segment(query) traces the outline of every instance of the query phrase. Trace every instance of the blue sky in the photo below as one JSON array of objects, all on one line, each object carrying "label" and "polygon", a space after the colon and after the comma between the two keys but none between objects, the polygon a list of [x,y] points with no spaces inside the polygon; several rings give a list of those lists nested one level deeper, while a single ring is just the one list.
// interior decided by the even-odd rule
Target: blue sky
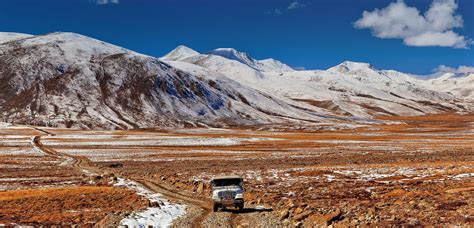
[{"label": "blue sky", "polygon": [[[385,8],[395,0],[298,0],[156,0],[1,0],[0,5],[0,31],[40,34],[56,31],[76,32],[131,49],[135,51],[158,57],[163,55],[178,45],[183,44],[201,52],[220,47],[232,47],[248,53],[255,58],[261,59],[270,57],[278,59],[294,67],[303,67],[307,69],[325,69],[347,60],[368,62],[380,69],[391,69],[420,74],[427,74],[440,65],[455,67],[461,65],[474,66],[474,47],[469,39],[474,39],[474,0],[457,0],[453,18],[462,17],[462,28],[458,21],[437,30],[436,34],[452,35],[453,39],[464,36],[464,43],[446,44],[447,38],[439,37],[430,44],[433,33],[421,27],[426,26],[436,27],[434,22],[430,25],[413,26],[402,34],[392,34],[393,27],[390,23],[399,19],[391,19],[383,13],[375,14],[372,10]],[[422,18],[434,0],[405,0],[406,6],[400,10],[416,7],[420,12]],[[371,16],[380,17],[377,21],[386,21],[382,24],[368,19],[355,24],[362,16],[363,11],[373,12]]]}]

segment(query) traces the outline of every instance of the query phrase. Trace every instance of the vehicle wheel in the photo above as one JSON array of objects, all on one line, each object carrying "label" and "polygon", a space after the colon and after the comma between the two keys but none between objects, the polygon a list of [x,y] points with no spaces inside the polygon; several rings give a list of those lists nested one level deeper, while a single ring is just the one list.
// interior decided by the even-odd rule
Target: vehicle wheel
[{"label": "vehicle wheel", "polygon": [[218,211],[219,207],[219,205],[218,204],[214,204],[213,207],[213,211],[216,212]]},{"label": "vehicle wheel", "polygon": [[242,203],[238,205],[238,209],[241,213],[244,209],[244,203]]}]

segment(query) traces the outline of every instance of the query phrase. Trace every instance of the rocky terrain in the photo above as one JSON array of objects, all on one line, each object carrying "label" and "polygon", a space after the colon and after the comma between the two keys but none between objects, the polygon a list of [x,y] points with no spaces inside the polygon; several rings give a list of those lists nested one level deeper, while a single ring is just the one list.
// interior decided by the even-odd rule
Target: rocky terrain
[{"label": "rocky terrain", "polygon": [[[13,201],[21,190],[42,188],[73,189],[83,186],[102,186],[114,191],[132,190],[145,197],[145,202],[159,202],[145,210],[137,197],[135,206],[115,205],[100,207],[100,213],[91,220],[85,207],[71,207],[79,224],[87,224],[92,221],[99,222],[102,215],[111,219],[107,224],[118,224],[122,221],[128,224],[156,224],[152,221],[172,221],[175,226],[235,227],[272,226],[323,226],[330,225],[343,227],[361,225],[391,226],[430,225],[455,225],[468,226],[473,224],[474,159],[474,117],[470,115],[436,115],[417,117],[386,117],[382,118],[400,124],[371,124],[364,127],[343,130],[295,131],[257,131],[250,129],[194,129],[170,130],[90,131],[49,128],[34,128],[19,126],[5,126],[1,128],[0,163],[0,201],[16,203],[20,209],[24,200]],[[214,175],[237,174],[245,177],[245,213],[229,210],[216,213],[211,212],[209,181]],[[10,218],[12,207],[0,202],[0,224],[31,224],[31,220],[21,217]],[[68,213],[63,211],[49,224],[66,224]],[[186,214],[180,214],[180,205],[185,205]],[[159,201],[153,201],[154,194],[161,194]],[[47,198],[39,202],[49,205]],[[68,190],[68,194],[74,194],[74,190]],[[163,204],[161,196],[168,200]],[[147,210],[158,210],[154,214]],[[149,215],[165,216],[155,218]],[[130,181],[124,184],[121,179]]]}]

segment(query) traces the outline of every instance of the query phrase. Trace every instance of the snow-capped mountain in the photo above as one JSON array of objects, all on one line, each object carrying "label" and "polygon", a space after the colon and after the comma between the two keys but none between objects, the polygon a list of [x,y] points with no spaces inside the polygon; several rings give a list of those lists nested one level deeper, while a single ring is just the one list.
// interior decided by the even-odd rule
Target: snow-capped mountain
[{"label": "snow-capped mountain", "polygon": [[159,59],[134,52],[130,50],[74,33],[54,33],[36,36],[11,33],[0,33],[0,122],[85,128],[118,128],[194,126],[200,124],[215,126],[267,125],[284,124],[292,126],[364,122],[378,115],[420,115],[445,112],[469,112],[473,110],[472,103],[462,100],[472,98],[473,74],[463,77],[451,75],[430,79],[421,79],[411,75],[389,70],[378,70],[366,63],[346,62],[327,70],[297,71],[274,59],[257,60],[244,53],[231,49],[217,49],[204,55],[184,46],[180,46],[165,56]]},{"label": "snow-capped mountain", "polygon": [[[453,111],[464,112],[472,110],[469,104],[460,104],[459,98],[452,94],[437,90],[427,85],[426,81],[412,75],[390,70],[376,70],[371,64],[347,61],[327,70],[283,71],[267,69],[263,70],[255,66],[255,60],[248,55],[233,49],[217,49],[206,54],[200,54],[182,59],[179,61],[190,63],[224,75],[231,79],[256,90],[297,101],[300,105],[307,104],[323,109],[328,112],[339,115],[370,118],[376,115],[420,115]],[[175,63],[169,63],[179,68]]]},{"label": "snow-capped mountain", "polygon": [[295,71],[287,65],[280,62],[280,61],[272,59],[258,60],[251,57],[246,53],[238,51],[232,48],[218,48],[207,53],[207,54],[220,56],[231,60],[235,60],[248,66],[256,70],[266,72],[276,72]]},{"label": "snow-capped mountain", "polygon": [[[191,67],[202,72],[192,72],[179,70],[152,57],[144,55],[110,44],[74,33],[53,33],[45,35],[18,37],[0,45],[0,121],[13,123],[86,128],[127,128],[195,125],[200,123],[215,126],[282,123],[290,121],[330,121],[330,117],[323,116],[317,109],[302,109],[294,107],[292,103],[242,85],[220,74],[196,67]],[[187,51],[182,46],[180,54],[185,55]],[[185,56],[175,55],[180,59]]]},{"label": "snow-capped mountain", "polygon": [[459,98],[462,98],[474,101],[474,73],[459,74],[453,73],[444,73],[438,77],[432,78],[425,81],[425,85],[429,88],[433,89],[433,90],[445,92],[453,95]]},{"label": "snow-capped mountain", "polygon": [[375,71],[371,64],[359,62],[346,61],[336,66],[332,67],[327,70],[328,72],[344,74],[359,74],[357,73],[366,74],[373,74],[376,72]]},{"label": "snow-capped mountain", "polygon": [[199,53],[183,45],[180,45],[172,51],[165,56],[159,59],[162,60],[171,61],[175,61],[182,60],[188,57],[194,56],[199,54]]}]

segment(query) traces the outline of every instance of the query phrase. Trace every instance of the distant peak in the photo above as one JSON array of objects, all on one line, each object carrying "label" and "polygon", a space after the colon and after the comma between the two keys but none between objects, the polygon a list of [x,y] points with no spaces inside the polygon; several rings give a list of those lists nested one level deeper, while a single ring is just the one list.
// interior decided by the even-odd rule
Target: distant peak
[{"label": "distant peak", "polygon": [[213,50],[217,51],[236,51],[236,49],[232,48],[217,48]]},{"label": "distant peak", "polygon": [[352,71],[356,71],[369,69],[373,70],[374,69],[372,65],[368,63],[361,62],[345,61],[340,64],[331,68],[328,69],[329,72],[344,73],[346,73]]},{"label": "distant peak", "polygon": [[363,62],[361,62],[345,61],[338,65],[341,65],[346,66],[350,68],[373,68],[371,64]]},{"label": "distant peak", "polygon": [[178,46],[160,59],[165,60],[175,61],[184,59],[192,56],[199,55],[200,53],[184,45],[180,45]]},{"label": "distant peak", "polygon": [[244,53],[236,50],[237,49],[231,48],[218,48],[211,51],[212,52],[224,52],[239,53]]},{"label": "distant peak", "polygon": [[281,62],[272,58],[270,58],[266,59],[260,60],[260,62],[266,62],[271,63],[272,62],[281,63]]},{"label": "distant peak", "polygon": [[239,61],[245,61],[244,63],[247,61],[255,61],[254,59],[250,57],[247,53],[243,52],[241,52],[233,48],[218,48],[209,52],[209,54],[218,55],[227,58]]},{"label": "distant peak", "polygon": [[231,48],[218,48],[208,52],[208,54],[220,56],[231,60],[235,60],[252,67],[255,68],[256,60],[252,58],[246,53],[235,50],[237,49]]},{"label": "distant peak", "polygon": [[183,50],[191,52],[196,52],[197,54],[197,52],[190,48],[184,45],[180,45],[178,46],[173,50]]},{"label": "distant peak", "polygon": [[271,58],[262,60],[257,60],[253,58],[245,52],[241,52],[233,48],[217,48],[207,53],[211,55],[215,55],[223,57],[227,59],[234,60],[244,64],[258,71],[269,72],[278,72],[295,71],[291,67],[277,60]]}]

